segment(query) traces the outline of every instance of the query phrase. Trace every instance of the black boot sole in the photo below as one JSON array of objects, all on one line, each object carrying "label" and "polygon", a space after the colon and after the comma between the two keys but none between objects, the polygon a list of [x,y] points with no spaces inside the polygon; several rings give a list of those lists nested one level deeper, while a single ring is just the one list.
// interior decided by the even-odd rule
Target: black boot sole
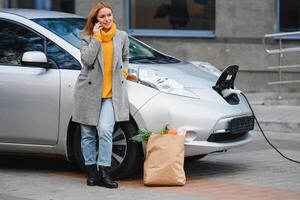
[{"label": "black boot sole", "polygon": [[114,189],[118,188],[118,185],[108,185],[104,183],[99,183],[96,185],[101,186],[107,188]]},{"label": "black boot sole", "polygon": [[96,182],[87,181],[87,183],[86,181],[87,186],[95,186],[100,185]]}]

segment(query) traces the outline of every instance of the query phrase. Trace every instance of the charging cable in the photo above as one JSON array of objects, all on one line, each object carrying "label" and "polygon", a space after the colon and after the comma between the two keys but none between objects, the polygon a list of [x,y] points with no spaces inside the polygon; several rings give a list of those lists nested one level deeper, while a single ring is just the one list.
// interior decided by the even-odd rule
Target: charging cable
[{"label": "charging cable", "polygon": [[[242,95],[243,95],[247,102],[249,106],[249,107],[251,110],[255,120],[259,128],[262,133],[262,134],[270,146],[275,150],[284,158],[292,162],[294,162],[298,164],[300,164],[300,161],[295,160],[290,158],[286,156],[277,149],[269,140],[266,136],[260,125],[258,121],[250,104],[246,96],[240,91],[238,92]],[[237,91],[234,91],[235,95]],[[230,90],[234,90],[232,89],[227,89]],[[230,95],[229,93],[228,97]],[[223,94],[223,91],[222,92]]]}]

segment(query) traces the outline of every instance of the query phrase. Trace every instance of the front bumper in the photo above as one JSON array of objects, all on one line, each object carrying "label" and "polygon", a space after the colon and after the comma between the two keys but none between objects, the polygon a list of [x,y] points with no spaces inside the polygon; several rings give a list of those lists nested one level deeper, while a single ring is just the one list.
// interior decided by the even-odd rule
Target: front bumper
[{"label": "front bumper", "polygon": [[230,105],[225,101],[214,91],[212,89],[205,91],[205,98],[196,99],[163,93],[157,95],[141,107],[133,116],[138,125],[139,129],[147,129],[155,132],[161,130],[164,125],[169,124],[170,128],[177,130],[184,128],[186,129],[185,148],[185,156],[192,156],[222,151],[249,143],[251,138],[247,131],[237,137],[230,138],[223,141],[222,140],[214,141],[208,140],[212,134],[227,134],[227,133],[216,132],[222,130],[228,130],[228,122],[235,118],[238,118],[252,115],[250,109],[243,104],[237,105]]},{"label": "front bumper", "polygon": [[241,138],[233,139],[234,140],[229,140],[222,142],[217,142],[201,141],[197,141],[185,142],[185,157],[193,156],[197,155],[206,154],[223,151],[233,148],[241,146],[247,144],[252,140],[250,135],[251,134],[247,133]]}]

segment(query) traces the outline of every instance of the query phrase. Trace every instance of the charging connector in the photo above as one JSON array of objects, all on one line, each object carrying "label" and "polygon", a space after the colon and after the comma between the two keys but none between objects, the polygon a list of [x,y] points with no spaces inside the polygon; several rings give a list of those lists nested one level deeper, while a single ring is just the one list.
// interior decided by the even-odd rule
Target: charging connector
[{"label": "charging connector", "polygon": [[228,88],[230,89],[223,89],[221,92],[224,98],[228,97],[229,96],[232,94],[241,94],[241,91],[236,89]]}]

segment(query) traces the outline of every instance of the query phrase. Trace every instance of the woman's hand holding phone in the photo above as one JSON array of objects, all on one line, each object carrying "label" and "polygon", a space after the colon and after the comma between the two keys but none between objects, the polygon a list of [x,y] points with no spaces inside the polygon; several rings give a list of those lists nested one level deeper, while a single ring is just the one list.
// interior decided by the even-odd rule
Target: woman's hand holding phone
[{"label": "woman's hand holding phone", "polygon": [[100,31],[103,27],[101,26],[100,22],[97,22],[94,26],[93,30],[93,34],[98,35],[96,34],[101,34]]}]

